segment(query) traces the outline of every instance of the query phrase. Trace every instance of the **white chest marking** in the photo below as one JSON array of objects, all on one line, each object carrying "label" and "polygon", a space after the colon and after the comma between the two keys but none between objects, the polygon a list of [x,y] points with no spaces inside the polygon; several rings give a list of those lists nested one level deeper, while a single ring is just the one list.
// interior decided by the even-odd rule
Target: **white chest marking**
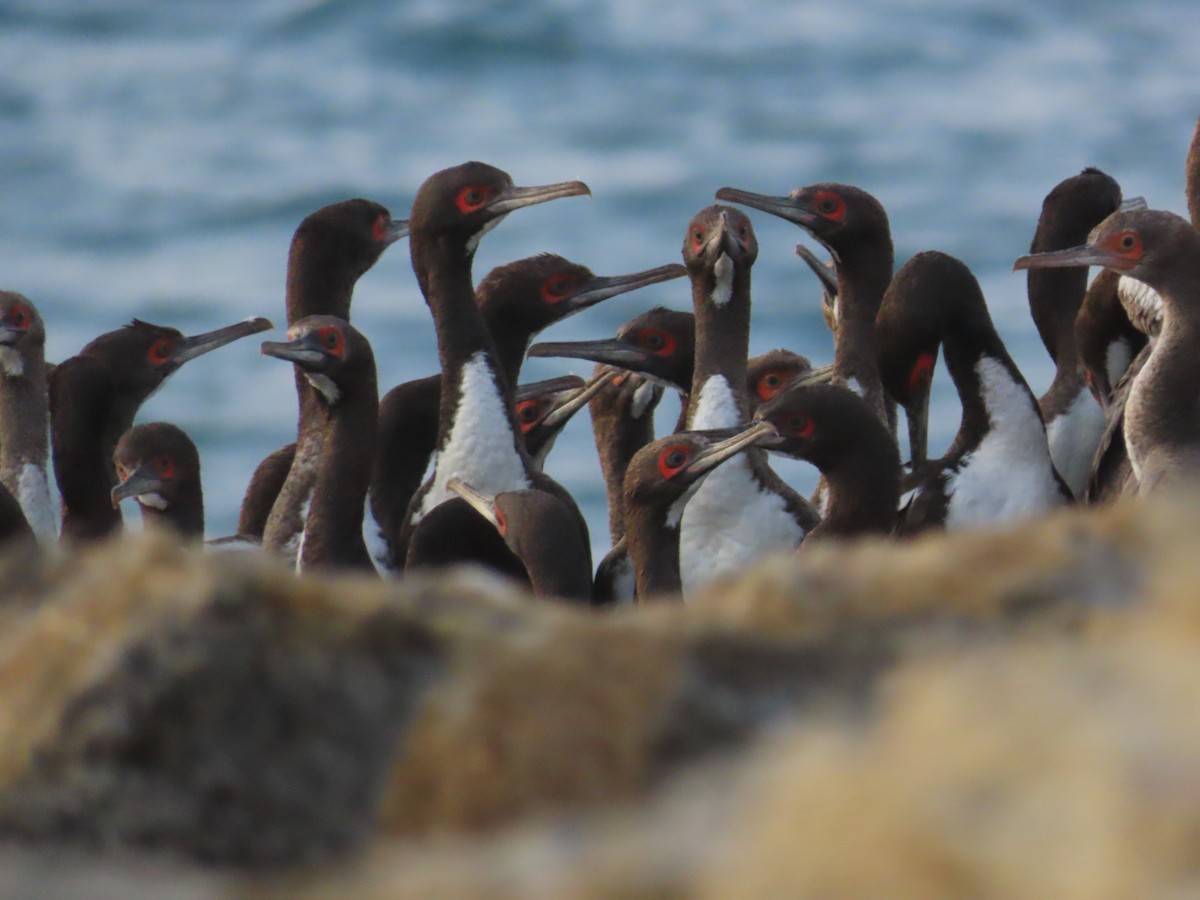
[{"label": "white chest marking", "polygon": [[466,243],[466,251],[468,256],[474,254],[483,236],[496,227],[505,217],[507,213],[487,222],[475,233],[469,237]]},{"label": "white chest marking", "polygon": [[32,530],[41,543],[54,543],[57,533],[55,519],[51,502],[47,476],[44,468],[32,462],[25,462],[18,475],[16,497]]},{"label": "white chest marking", "polygon": [[324,398],[329,405],[335,405],[340,398],[340,390],[334,381],[326,375],[319,373],[310,373],[306,372],[305,376],[308,381]]},{"label": "white chest marking", "polygon": [[301,575],[304,544],[307,531],[308,517],[312,499],[312,491],[310,490],[302,503],[299,514],[300,522],[300,529],[295,538],[290,540],[285,548],[288,553],[293,552],[294,547],[295,557],[294,561],[296,573]]},{"label": "white chest marking", "polygon": [[436,506],[455,495],[446,488],[447,480],[457,476],[484,494],[494,495],[500,492],[530,488],[530,484],[523,461],[515,448],[509,419],[501,394],[482,350],[464,365],[461,375],[461,393],[446,446],[437,458],[431,485],[412,521],[417,522]]},{"label": "white chest marking", "polygon": [[[1158,292],[1145,283],[1123,274],[1118,281],[1118,295],[1124,307],[1132,313],[1130,317],[1134,322],[1134,326],[1140,328],[1151,323],[1160,323],[1162,316],[1162,299]],[[1138,322],[1139,314],[1142,322]]]},{"label": "white chest marking", "polygon": [[1025,518],[1062,502],[1054,475],[1044,428],[1032,397],[1001,363],[984,356],[976,363],[985,408],[991,426],[979,446],[965,458],[961,469],[947,480],[946,489],[949,495],[946,526],[952,528]]},{"label": "white chest marking", "polygon": [[648,380],[644,380],[635,390],[631,406],[631,415],[636,419],[641,419],[650,406],[656,395],[656,385],[652,382]]},{"label": "white chest marking", "polygon": [[1103,434],[1105,423],[1104,413],[1088,388],[1082,387],[1065,412],[1048,423],[1046,429],[1051,458],[1056,468],[1076,498],[1082,498],[1088,482],[1095,454]]},{"label": "white chest marking", "polygon": [[722,253],[714,265],[715,283],[711,298],[713,304],[718,307],[724,307],[731,299],[734,270],[734,263],[727,254]]},{"label": "white chest marking", "polygon": [[1106,349],[1105,362],[1106,372],[1110,385],[1115,385],[1131,364],[1133,356],[1130,342],[1123,338],[1109,343]]},{"label": "white chest marking", "polygon": [[0,346],[0,368],[7,377],[22,377],[25,373],[23,358],[18,350],[9,346]]},{"label": "white chest marking", "polygon": [[[804,535],[781,495],[763,490],[754,476],[748,456],[738,455],[713,470],[703,481],[683,510],[680,540],[681,578],[685,596],[697,586],[720,575],[735,571],[762,555],[783,549],[795,549]],[[712,376],[702,387],[689,427],[693,429],[723,428],[739,424],[740,416],[734,394],[724,376]]]}]

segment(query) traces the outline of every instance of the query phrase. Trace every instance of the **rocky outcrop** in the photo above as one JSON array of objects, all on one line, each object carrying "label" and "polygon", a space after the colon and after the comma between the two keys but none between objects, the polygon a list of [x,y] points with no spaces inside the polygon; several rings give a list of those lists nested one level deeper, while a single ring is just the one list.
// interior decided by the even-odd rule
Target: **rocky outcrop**
[{"label": "rocky outcrop", "polygon": [[[1200,686],[1200,614],[1193,548],[1200,533],[1200,503],[1180,503],[1069,512],[1015,531],[814,548],[796,559],[770,559],[740,578],[715,585],[688,605],[654,605],[609,615],[533,601],[477,572],[384,584],[359,579],[300,580],[258,558],[200,556],[151,535],[39,570],[23,559],[0,617],[0,829],[16,871],[37,872],[42,853],[72,854],[58,874],[98,866],[115,877],[147,854],[204,890],[238,881],[245,866],[275,873],[253,884],[287,893],[376,895],[587,896],[632,892],[756,896],[1123,896],[1194,890],[1193,836],[1200,821],[1200,731],[1192,711]],[[317,859],[337,864],[297,880],[288,867]]]}]

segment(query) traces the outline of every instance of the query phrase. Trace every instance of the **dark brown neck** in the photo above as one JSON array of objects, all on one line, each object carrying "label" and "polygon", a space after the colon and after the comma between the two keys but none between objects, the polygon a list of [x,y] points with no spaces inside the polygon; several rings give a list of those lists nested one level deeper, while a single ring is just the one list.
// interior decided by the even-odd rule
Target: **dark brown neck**
[{"label": "dark brown neck", "polygon": [[692,275],[692,288],[695,316],[696,338],[694,371],[688,409],[688,422],[692,423],[703,386],[714,376],[724,377],[736,399],[742,418],[748,417],[749,404],[746,393],[751,301],[751,275],[749,267],[737,266],[734,271],[730,299],[720,307],[711,301],[716,277],[707,269],[700,276]]},{"label": "dark brown neck", "polygon": [[682,591],[679,558],[679,524],[669,525],[663,510],[627,503],[625,513],[625,539],[634,569],[636,597],[640,603],[655,595],[679,595]]},{"label": "dark brown neck", "polygon": [[353,567],[375,571],[363,539],[362,528],[366,497],[374,460],[378,402],[372,370],[370,382],[356,385],[354,390],[345,390],[339,402],[328,409],[328,426],[307,519],[300,563],[302,568],[317,566]]},{"label": "dark brown neck", "polygon": [[837,268],[839,307],[834,364],[836,373],[842,381],[854,384],[883,422],[887,422],[883,390],[879,374],[876,351],[875,322],[883,297],[892,277],[893,255],[891,240],[887,237],[857,245],[840,254]]},{"label": "dark brown neck", "polygon": [[110,492],[113,485],[111,455],[105,452],[105,432],[112,415],[114,391],[107,366],[91,357],[76,356],[57,366],[50,381],[51,432],[53,451],[53,466],[60,493],[62,508],[61,542],[70,543],[97,539],[122,530],[121,513],[112,506]]},{"label": "dark brown neck", "polygon": [[28,353],[23,356],[23,375],[6,375],[0,372],[0,480],[15,496],[20,492],[17,483],[26,466],[31,464],[45,471],[48,459],[48,429],[49,425],[48,392],[45,366],[41,353]]},{"label": "dark brown neck", "polygon": [[349,321],[352,296],[358,274],[344,264],[344,250],[319,240],[310,240],[299,234],[293,238],[289,252],[286,285],[286,300],[287,322],[289,326],[310,315],[332,315]]},{"label": "dark brown neck", "polygon": [[148,505],[140,505],[143,521],[146,528],[169,530],[188,539],[201,540],[204,534],[204,516],[203,501],[199,479],[186,482],[177,482],[173,487],[167,508],[161,509]]},{"label": "dark brown neck", "polygon": [[589,403],[594,438],[605,483],[611,542],[615,545],[625,533],[624,514],[624,474],[631,459],[638,450],[654,439],[653,402],[635,418],[633,411],[634,392],[610,385],[595,395]]}]

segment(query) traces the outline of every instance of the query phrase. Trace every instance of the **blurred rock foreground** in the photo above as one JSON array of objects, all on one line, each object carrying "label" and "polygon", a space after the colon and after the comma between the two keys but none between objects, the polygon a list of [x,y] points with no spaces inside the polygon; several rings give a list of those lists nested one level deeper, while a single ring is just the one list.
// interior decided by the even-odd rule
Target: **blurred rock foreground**
[{"label": "blurred rock foreground", "polygon": [[532,602],[477,571],[397,583],[300,579],[257,557],[191,553],[146,535],[65,563],[8,557],[0,574],[0,896],[581,897],[623,895],[741,897],[1182,897],[1200,894],[1200,500],[1068,513],[1012,531],[929,538],[915,543],[814,547],[796,559],[775,559],[682,605],[661,603],[605,615]]}]

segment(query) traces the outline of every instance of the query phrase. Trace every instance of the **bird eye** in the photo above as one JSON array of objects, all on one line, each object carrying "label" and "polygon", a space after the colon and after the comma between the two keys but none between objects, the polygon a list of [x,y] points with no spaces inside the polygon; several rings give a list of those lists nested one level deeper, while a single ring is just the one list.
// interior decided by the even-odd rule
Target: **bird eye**
[{"label": "bird eye", "polygon": [[706,235],[705,231],[701,228],[694,228],[691,233],[693,252],[699,253],[703,247]]},{"label": "bird eye", "polygon": [[575,279],[569,275],[563,274],[549,276],[543,283],[541,289],[541,296],[544,301],[551,304],[558,302],[568,294],[575,283]]},{"label": "bird eye", "polygon": [[811,437],[815,430],[815,426],[811,418],[800,415],[790,416],[787,422],[787,430],[796,437],[805,438]]},{"label": "bird eye", "polygon": [[158,476],[165,479],[174,478],[175,470],[173,458],[168,454],[160,454],[155,460],[154,465]]},{"label": "bird eye", "polygon": [[669,357],[676,351],[677,343],[674,337],[666,331],[661,329],[644,329],[638,333],[639,344],[654,355],[662,357]]},{"label": "bird eye", "polygon": [[372,236],[375,241],[383,241],[388,235],[388,227],[390,223],[390,217],[386,214],[381,213],[374,222],[372,228]]},{"label": "bird eye", "polygon": [[462,213],[469,214],[477,211],[485,206],[491,195],[490,189],[484,185],[476,185],[463,188],[456,197],[456,205]]},{"label": "bird eye", "polygon": [[317,332],[318,340],[325,350],[332,355],[340,357],[344,349],[344,338],[341,330],[334,326],[327,326],[322,328]]},{"label": "bird eye", "polygon": [[819,214],[832,221],[839,222],[845,217],[845,204],[843,198],[837,193],[833,191],[822,191],[817,193],[814,199],[816,209]]},{"label": "bird eye", "polygon": [[540,415],[540,408],[539,403],[535,400],[528,400],[518,403],[516,410],[516,415],[523,433],[531,429],[538,422]]},{"label": "bird eye", "polygon": [[21,305],[14,305],[9,311],[7,318],[8,323],[13,327],[24,330],[29,327],[31,320],[31,316],[29,310],[25,307]]},{"label": "bird eye", "polygon": [[686,465],[689,454],[688,448],[684,445],[674,445],[665,449],[660,455],[658,463],[659,472],[664,478],[669,479],[673,477]]},{"label": "bird eye", "polygon": [[157,366],[161,365],[167,362],[171,357],[174,341],[170,338],[164,337],[158,339],[152,343],[147,352],[147,359],[152,365]]}]

